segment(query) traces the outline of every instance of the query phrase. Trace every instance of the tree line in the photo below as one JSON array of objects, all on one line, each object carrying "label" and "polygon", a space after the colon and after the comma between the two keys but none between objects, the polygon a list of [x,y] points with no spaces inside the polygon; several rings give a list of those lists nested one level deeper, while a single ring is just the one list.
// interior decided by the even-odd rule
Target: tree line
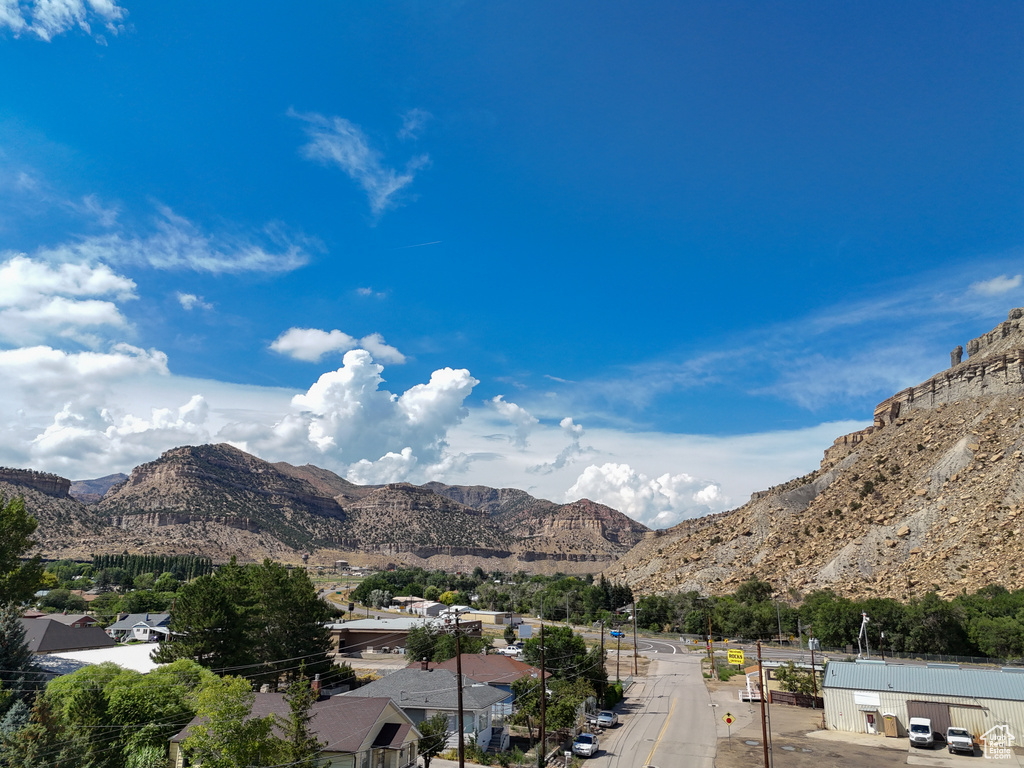
[{"label": "tree line", "polygon": [[802,596],[779,592],[769,583],[752,578],[731,594],[707,597],[694,591],[644,597],[637,600],[637,625],[649,630],[707,635],[709,626],[712,636],[766,640],[801,636],[805,644],[812,635],[826,648],[842,648],[856,644],[864,613],[870,618],[865,632],[871,648],[889,653],[967,656],[1013,659],[1024,658],[1024,590],[1010,591],[1000,585],[989,585],[971,594],[963,593],[947,600],[930,591],[903,603],[891,598],[850,598],[837,595],[831,590],[818,590]]},{"label": "tree line", "polygon": [[197,555],[131,554],[126,552],[122,554],[111,554],[93,555],[92,564],[95,571],[114,568],[121,569],[132,577],[149,573],[155,574],[170,573],[179,581],[189,581],[200,576],[210,574],[214,569],[212,558]]}]

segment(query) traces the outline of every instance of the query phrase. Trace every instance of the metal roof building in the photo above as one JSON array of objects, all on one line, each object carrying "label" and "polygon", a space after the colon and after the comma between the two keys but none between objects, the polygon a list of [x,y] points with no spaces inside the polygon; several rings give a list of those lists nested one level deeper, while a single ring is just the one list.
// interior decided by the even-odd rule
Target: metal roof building
[{"label": "metal roof building", "polygon": [[961,668],[955,665],[911,665],[876,662],[832,662],[826,666],[823,685],[826,726],[831,729],[898,737],[905,736],[909,717],[930,717],[935,732],[943,733],[949,725],[967,728],[978,739],[995,726],[1008,726],[1010,732],[1024,739],[1024,669],[995,669]]}]

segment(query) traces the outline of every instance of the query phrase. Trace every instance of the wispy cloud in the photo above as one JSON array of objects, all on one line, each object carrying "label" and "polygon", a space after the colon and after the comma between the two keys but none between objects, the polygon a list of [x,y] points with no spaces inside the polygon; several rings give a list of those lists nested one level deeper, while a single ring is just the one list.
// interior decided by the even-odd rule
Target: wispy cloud
[{"label": "wispy cloud", "polygon": [[[99,23],[110,33],[116,35],[123,30],[122,22],[127,14],[126,10],[110,0],[0,0],[0,28],[7,27],[17,37],[24,33],[32,34],[47,42],[71,29],[76,27],[88,34],[92,34],[92,24]],[[102,35],[97,35],[97,42],[105,42]]]},{"label": "wispy cloud", "polygon": [[40,251],[38,255],[51,260],[115,263],[149,266],[158,269],[185,269],[208,273],[285,272],[299,268],[308,262],[306,248],[314,242],[306,238],[286,236],[274,227],[266,227],[262,234],[276,250],[245,237],[207,233],[166,206],[158,206],[158,215],[154,220],[152,233],[141,235],[120,231],[85,237],[73,242]]},{"label": "wispy cloud", "polygon": [[308,159],[339,167],[366,192],[372,213],[377,216],[398,204],[398,194],[412,183],[418,171],[429,164],[429,156],[425,154],[414,157],[407,162],[402,172],[385,165],[382,153],[371,145],[369,140],[360,127],[341,117],[327,117],[314,113],[299,113],[290,109],[288,115],[305,122],[305,131],[309,140],[300,150]]},{"label": "wispy cloud", "polygon": [[403,122],[402,126],[397,135],[399,139],[406,140],[414,140],[418,139],[427,122],[433,117],[430,113],[422,109],[414,108],[405,113],[402,118]]},{"label": "wispy cloud", "polygon": [[986,281],[975,282],[970,287],[970,291],[986,296],[998,296],[1009,292],[1021,286],[1023,278],[1021,274],[1010,277],[1004,274]]}]

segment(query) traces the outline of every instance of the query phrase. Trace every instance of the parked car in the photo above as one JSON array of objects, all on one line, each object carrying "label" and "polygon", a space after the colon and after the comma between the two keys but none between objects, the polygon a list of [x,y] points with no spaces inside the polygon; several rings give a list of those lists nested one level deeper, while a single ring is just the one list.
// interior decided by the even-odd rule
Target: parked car
[{"label": "parked car", "polygon": [[974,744],[972,735],[966,729],[958,727],[948,727],[946,734],[946,740],[949,753],[959,752],[972,755],[974,754]]},{"label": "parked car", "polygon": [[932,730],[931,720],[927,718],[912,717],[909,721],[909,739],[912,746],[931,748],[935,745]]},{"label": "parked car", "polygon": [[600,711],[597,716],[597,724],[603,728],[609,728],[618,724],[618,719],[616,713],[606,710],[604,711]]},{"label": "parked car", "polygon": [[577,736],[572,745],[572,750],[573,754],[581,757],[592,757],[598,752],[599,744],[599,740],[596,735],[588,733],[582,733]]},{"label": "parked car", "polygon": [[611,630],[610,631],[610,635],[613,637],[618,638],[625,637],[625,633],[619,630],[613,630],[615,629]]}]

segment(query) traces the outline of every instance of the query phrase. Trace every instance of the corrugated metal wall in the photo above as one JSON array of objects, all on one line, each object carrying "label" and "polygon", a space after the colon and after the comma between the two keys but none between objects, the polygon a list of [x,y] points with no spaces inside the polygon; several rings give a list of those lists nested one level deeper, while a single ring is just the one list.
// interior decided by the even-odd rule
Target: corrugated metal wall
[{"label": "corrugated metal wall", "polygon": [[[879,702],[877,709],[878,715],[889,713],[896,715],[901,736],[905,735],[908,722],[906,701],[910,700],[942,702],[950,705],[950,718],[952,725],[966,728],[977,737],[996,725],[1005,724],[1018,739],[1024,738],[1024,702],[973,698],[969,700],[959,697],[896,693],[886,691],[876,692]],[[827,688],[824,693],[826,725],[830,729],[861,733],[866,733],[865,709],[875,709],[870,705],[860,705],[855,702],[854,691],[849,689]]]}]

